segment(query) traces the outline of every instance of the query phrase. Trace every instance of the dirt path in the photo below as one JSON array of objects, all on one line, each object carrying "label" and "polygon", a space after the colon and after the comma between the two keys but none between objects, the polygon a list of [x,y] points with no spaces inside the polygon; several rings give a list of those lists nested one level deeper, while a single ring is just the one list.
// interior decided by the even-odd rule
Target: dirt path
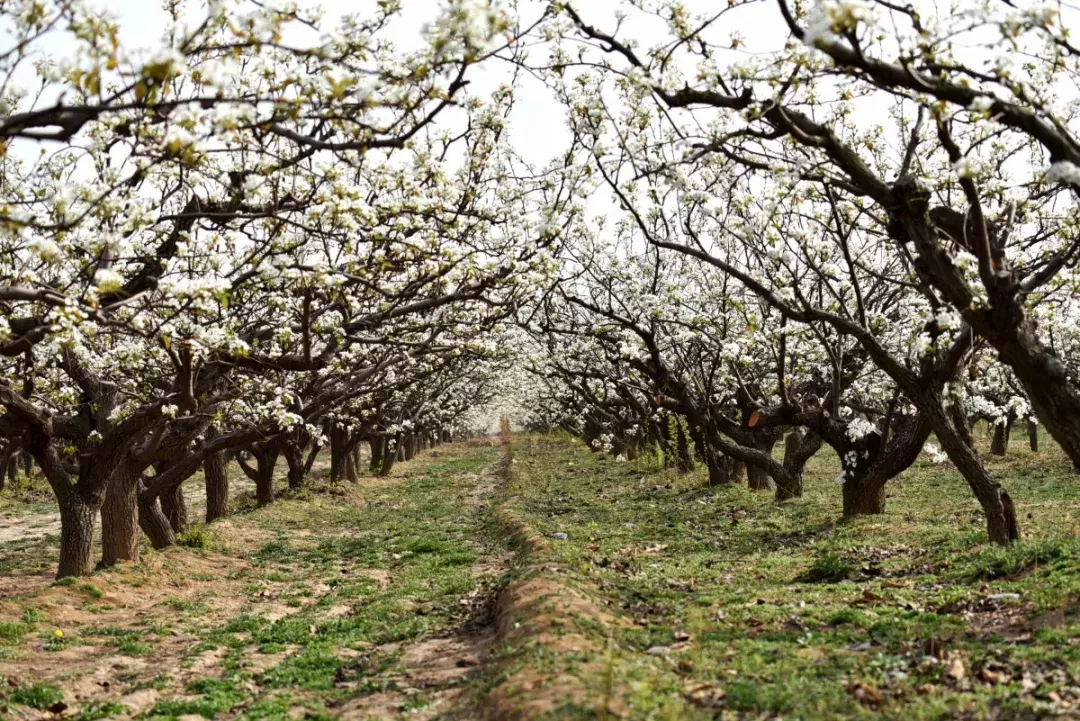
[{"label": "dirt path", "polygon": [[[468,682],[491,650],[491,603],[512,559],[490,520],[498,448],[451,446],[435,449],[399,467],[390,479],[366,478],[357,486],[317,490],[311,499],[283,501],[213,524],[211,549],[177,548],[147,556],[140,564],[111,569],[64,586],[50,583],[51,568],[17,568],[0,579],[0,711],[5,692],[25,719],[55,718],[56,702],[67,706],[62,715],[109,713],[97,718],[268,718],[320,716],[348,719],[383,718],[468,718]],[[0,543],[7,565],[54,553],[55,537],[39,516],[28,516],[16,541]],[[17,542],[20,553],[7,553]]]}]

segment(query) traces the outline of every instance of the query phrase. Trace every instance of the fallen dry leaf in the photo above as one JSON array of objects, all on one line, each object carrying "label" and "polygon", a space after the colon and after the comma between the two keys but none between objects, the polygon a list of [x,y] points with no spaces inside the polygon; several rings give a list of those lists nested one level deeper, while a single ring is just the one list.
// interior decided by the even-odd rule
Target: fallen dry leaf
[{"label": "fallen dry leaf", "polygon": [[945,675],[950,678],[958,681],[962,679],[966,676],[966,669],[960,657],[954,656],[948,663],[946,668]]}]

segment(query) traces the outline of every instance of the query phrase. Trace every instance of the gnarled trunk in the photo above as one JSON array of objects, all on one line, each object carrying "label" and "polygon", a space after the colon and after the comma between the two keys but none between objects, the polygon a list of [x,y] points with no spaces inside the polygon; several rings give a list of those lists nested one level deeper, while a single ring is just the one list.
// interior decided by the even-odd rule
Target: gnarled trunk
[{"label": "gnarled trunk", "polygon": [[383,455],[382,465],[379,470],[379,475],[386,476],[390,473],[394,464],[397,459],[400,450],[401,438],[400,432],[395,438],[392,446],[389,437],[387,440],[387,445]]},{"label": "gnarled trunk", "polygon": [[138,561],[140,543],[138,519],[138,501],[139,475],[121,465],[114,472],[108,484],[101,510],[102,526],[102,556],[101,565],[110,566],[122,561]]},{"label": "gnarled trunk", "polygon": [[988,535],[992,542],[1005,545],[1019,539],[1020,533],[1014,507],[1010,497],[998,481],[988,473],[973,448],[964,442],[961,436],[952,425],[936,396],[925,391],[914,399],[919,409],[925,413],[932,428],[949,459],[966,480],[983,509],[986,517]]},{"label": "gnarled trunk", "polygon": [[187,530],[188,522],[188,513],[181,483],[170,488],[160,494],[160,501],[161,509],[174,533],[182,533]]},{"label": "gnarled trunk", "polygon": [[386,445],[386,437],[383,435],[374,435],[369,438],[370,453],[369,472],[376,473],[381,467]]},{"label": "gnarled trunk", "polygon": [[303,481],[305,469],[304,459],[304,448],[298,441],[291,440],[284,443],[283,453],[285,457],[288,468],[288,472],[287,476],[289,489],[294,491],[299,490],[303,487]]},{"label": "gnarled trunk", "polygon": [[819,434],[805,431],[800,428],[790,432],[785,439],[785,451],[783,461],[783,465],[792,476],[791,482],[786,482],[782,479],[776,479],[775,501],[779,503],[788,500],[801,497],[803,492],[805,469],[805,463],[821,448],[822,440]]},{"label": "gnarled trunk", "polygon": [[203,463],[203,467],[206,493],[206,524],[228,515],[228,498],[229,492],[226,453],[221,452],[208,455]]},{"label": "gnarled trunk", "polygon": [[139,525],[150,541],[152,546],[159,550],[176,544],[175,528],[171,521],[163,511],[157,498],[148,501],[146,497],[140,494],[138,500],[138,519]]},{"label": "gnarled trunk", "polygon": [[86,575],[91,572],[94,527],[100,504],[96,504],[82,496],[76,488],[72,487],[58,499],[61,522],[60,552],[57,578]]}]

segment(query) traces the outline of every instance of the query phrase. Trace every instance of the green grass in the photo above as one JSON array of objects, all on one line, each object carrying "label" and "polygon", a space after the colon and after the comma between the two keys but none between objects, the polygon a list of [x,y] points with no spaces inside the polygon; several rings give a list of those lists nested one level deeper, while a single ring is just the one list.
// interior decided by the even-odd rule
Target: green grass
[{"label": "green grass", "polygon": [[[824,451],[810,461],[804,498],[777,507],[770,494],[750,491],[744,484],[706,489],[702,470],[681,476],[658,468],[655,459],[621,464],[589,452],[581,442],[552,438],[522,438],[516,443],[510,507],[542,535],[565,532],[568,540],[553,540],[542,558],[563,569],[560,581],[584,589],[621,621],[613,625],[578,622],[573,626],[606,651],[576,658],[536,649],[519,653],[518,662],[557,674],[583,668],[594,696],[586,708],[603,705],[603,689],[618,689],[618,704],[630,718],[664,719],[781,716],[786,719],[867,718],[1020,718],[1070,708],[1068,685],[1080,676],[1080,543],[1075,512],[1080,486],[1061,452],[1049,441],[1037,456],[1014,441],[1006,458],[988,461],[1014,498],[1025,541],[1005,550],[987,543],[980,507],[954,469],[921,462],[889,484],[886,514],[842,522],[835,456]],[[578,718],[570,703],[553,718]],[[645,653],[658,645],[672,650],[666,656]],[[955,657],[964,671],[948,674]]]},{"label": "green grass", "polygon": [[46,710],[63,700],[63,692],[56,686],[45,683],[37,683],[29,686],[21,686],[12,691],[8,697],[10,702],[39,710]]}]

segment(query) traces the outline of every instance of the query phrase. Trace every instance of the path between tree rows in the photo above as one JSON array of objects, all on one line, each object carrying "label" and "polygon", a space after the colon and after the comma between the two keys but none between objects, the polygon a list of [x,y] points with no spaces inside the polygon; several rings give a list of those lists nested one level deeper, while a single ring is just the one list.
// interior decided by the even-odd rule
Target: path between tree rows
[{"label": "path between tree rows", "polygon": [[[318,485],[313,493],[236,514],[209,527],[207,548],[149,552],[140,564],[111,569],[71,583],[52,583],[56,535],[28,530],[21,539],[0,542],[0,560],[6,573],[0,586],[0,677],[6,678],[8,699],[0,708],[15,718],[209,718],[234,719],[319,718],[474,718],[482,710],[472,689],[483,685],[484,664],[495,640],[494,603],[514,562],[509,539],[495,518],[502,448],[487,441],[440,447],[398,467],[390,478],[365,477],[359,485],[339,488]],[[26,529],[51,528],[38,517],[17,518]]]}]

